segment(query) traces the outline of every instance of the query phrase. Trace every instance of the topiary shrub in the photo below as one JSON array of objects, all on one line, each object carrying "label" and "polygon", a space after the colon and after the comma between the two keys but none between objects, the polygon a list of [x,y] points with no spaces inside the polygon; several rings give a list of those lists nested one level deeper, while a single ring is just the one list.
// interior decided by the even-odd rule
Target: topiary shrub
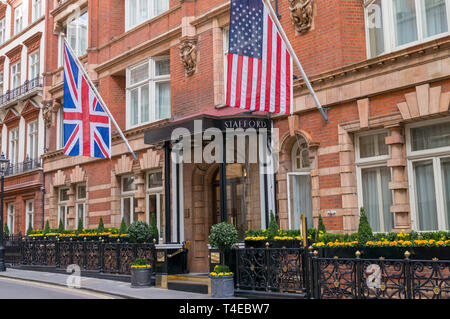
[{"label": "topiary shrub", "polygon": [[99,224],[97,230],[98,233],[104,233],[105,231],[105,229],[102,217],[100,217]]},{"label": "topiary shrub", "polygon": [[224,265],[224,253],[228,250],[232,248],[232,246],[238,242],[238,233],[236,227],[231,224],[227,222],[222,222],[211,227],[211,231],[209,237],[209,242],[212,248],[216,248],[219,249],[222,255],[222,265]]},{"label": "topiary shrub", "polygon": [[373,233],[367,217],[366,211],[364,207],[360,207],[360,214],[358,230],[357,237],[359,244],[364,245],[365,245],[367,241],[369,241],[373,239]]},{"label": "topiary shrub", "polygon": [[271,209],[270,214],[270,219],[269,226],[267,230],[267,236],[269,240],[275,239],[273,238],[278,235],[279,228],[273,212]]},{"label": "topiary shrub", "polygon": [[125,222],[124,218],[122,218],[122,219],[119,231],[119,235],[126,234],[128,232],[128,228]]},{"label": "topiary shrub", "polygon": [[159,232],[157,226],[156,218],[156,214],[155,213],[151,213],[150,229],[151,237],[157,239],[159,235]]},{"label": "topiary shrub", "polygon": [[79,218],[78,221],[78,225],[76,233],[77,235],[83,232],[84,227],[83,226],[83,222],[81,218]]},{"label": "topiary shrub", "polygon": [[146,222],[142,221],[135,221],[129,226],[128,231],[129,237],[131,242],[138,243],[143,243],[148,241],[151,237],[150,227],[149,226]]},{"label": "topiary shrub", "polygon": [[9,236],[10,232],[9,231],[8,225],[6,223],[4,226],[4,236],[7,236],[5,237]]},{"label": "topiary shrub", "polygon": [[63,233],[65,229],[64,224],[61,218],[60,220],[58,229],[58,233]]},{"label": "topiary shrub", "polygon": [[320,213],[319,212],[318,228],[318,233],[322,233],[320,232],[324,233],[322,234],[326,233],[326,229],[324,224],[323,221],[323,220]]},{"label": "topiary shrub", "polygon": [[44,235],[50,232],[50,228],[49,221],[48,219],[45,224],[45,226],[43,232]]},{"label": "topiary shrub", "polygon": [[33,233],[33,229],[31,220],[30,218],[28,227],[27,232],[26,234],[29,235]]}]

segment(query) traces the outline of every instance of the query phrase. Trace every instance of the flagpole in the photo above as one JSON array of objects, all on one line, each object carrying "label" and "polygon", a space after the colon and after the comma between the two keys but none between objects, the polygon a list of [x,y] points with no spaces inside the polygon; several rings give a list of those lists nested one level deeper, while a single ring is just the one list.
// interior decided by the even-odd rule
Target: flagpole
[{"label": "flagpole", "polygon": [[[75,63],[76,63],[82,72],[86,79],[89,85],[92,89],[96,95],[106,112],[118,131],[120,135],[124,141],[127,147],[133,156],[136,162],[139,162],[138,158],[132,149],[122,131],[118,125],[114,118],[110,112],[106,104],[103,100],[100,94],[95,86],[92,82],[84,68],[77,58],[77,56],[68,43],[64,37],[64,42],[72,55],[74,58]],[[110,144],[111,150],[112,152],[112,144]],[[112,136],[112,131],[111,134]]]},{"label": "flagpole", "polygon": [[286,45],[288,50],[293,58],[297,66],[300,71],[305,82],[315,102],[325,121],[328,123],[328,117],[321,105],[314,90],[311,85],[307,76],[296,54],[293,49],[291,44],[284,31],[273,8],[268,0],[262,0],[266,5],[268,7],[270,16],[275,23]]}]

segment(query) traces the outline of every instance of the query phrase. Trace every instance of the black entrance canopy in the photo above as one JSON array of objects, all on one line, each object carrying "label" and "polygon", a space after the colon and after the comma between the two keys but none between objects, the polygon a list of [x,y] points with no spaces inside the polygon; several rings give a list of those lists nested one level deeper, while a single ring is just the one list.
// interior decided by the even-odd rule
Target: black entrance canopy
[{"label": "black entrance canopy", "polygon": [[179,120],[161,125],[153,128],[147,129],[144,135],[144,143],[150,145],[155,145],[166,142],[171,141],[171,136],[174,129],[181,128],[186,128],[191,134],[194,134],[195,125],[195,121],[201,121],[202,133],[209,128],[217,128],[223,131],[227,129],[237,129],[241,128],[245,130],[251,128],[257,129],[266,128],[269,132],[271,127],[270,123],[271,121],[267,118],[262,116],[258,117],[253,115],[247,116],[240,115],[232,117],[221,117],[209,115],[199,115]]}]

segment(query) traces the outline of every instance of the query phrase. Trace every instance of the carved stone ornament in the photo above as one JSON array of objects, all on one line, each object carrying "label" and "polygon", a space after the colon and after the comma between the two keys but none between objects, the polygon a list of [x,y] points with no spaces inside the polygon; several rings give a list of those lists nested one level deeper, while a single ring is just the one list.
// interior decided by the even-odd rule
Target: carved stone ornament
[{"label": "carved stone ornament", "polygon": [[290,7],[290,11],[291,19],[294,25],[297,32],[301,33],[305,33],[311,28],[313,20],[313,0],[289,0]]},{"label": "carved stone ornament", "polygon": [[186,39],[180,43],[180,57],[185,69],[187,75],[190,76],[194,74],[196,69],[197,61],[197,41],[194,39]]},{"label": "carved stone ornament", "polygon": [[42,116],[43,118],[46,126],[49,128],[52,126],[52,122],[53,112],[52,102],[45,102],[43,103]]}]

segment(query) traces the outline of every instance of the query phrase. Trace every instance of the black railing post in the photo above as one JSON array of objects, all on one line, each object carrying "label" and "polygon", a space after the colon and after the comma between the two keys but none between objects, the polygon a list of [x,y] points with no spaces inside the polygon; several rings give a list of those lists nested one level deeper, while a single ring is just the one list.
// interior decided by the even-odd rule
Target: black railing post
[{"label": "black railing post", "polygon": [[47,264],[48,266],[48,262],[47,258],[48,260],[47,244],[47,240],[44,240],[43,245],[44,245],[43,249],[44,247],[43,252],[44,256],[43,257],[45,267]]},{"label": "black railing post", "polygon": [[60,242],[58,237],[55,244],[55,262],[56,268],[60,268]]},{"label": "black railing post", "polygon": [[87,268],[87,258],[88,260],[87,255],[88,255],[87,250],[87,246],[86,239],[85,237],[82,244],[83,246],[83,269],[86,270]]},{"label": "black railing post", "polygon": [[362,281],[363,276],[362,275],[362,268],[361,261],[360,257],[361,253],[360,251],[356,251],[355,256],[356,254],[355,267],[355,280],[354,285],[355,295],[356,299],[361,299]]},{"label": "black railing post", "polygon": [[412,288],[411,271],[410,258],[409,260],[410,255],[411,255],[409,251],[406,251],[404,254],[405,257],[404,262],[404,268],[405,288],[405,293],[406,299],[412,299]]},{"label": "black railing post", "polygon": [[239,247],[235,247],[236,265],[236,289],[239,290],[240,286],[240,273],[239,256],[240,250],[239,252]]},{"label": "black railing post", "polygon": [[98,258],[99,272],[102,273],[104,272],[104,252],[105,246],[103,240],[101,241],[99,241],[98,246],[99,251],[98,254]]},{"label": "black railing post", "polygon": [[312,297],[311,288],[310,267],[310,259],[312,255],[313,246],[309,246],[307,251],[304,247],[300,248],[302,249],[302,254],[303,276],[303,282],[306,293],[306,298],[309,299]]},{"label": "black railing post", "polygon": [[321,299],[320,290],[321,290],[320,283],[320,271],[318,259],[317,254],[318,256],[318,251],[316,249],[313,253],[312,260],[312,288],[313,299]]},{"label": "black railing post", "polygon": [[266,247],[265,252],[265,263],[264,268],[266,275],[266,280],[267,284],[266,287],[266,291],[270,291],[271,288],[270,283],[270,268],[272,268],[268,265],[270,265],[270,259],[269,242],[266,242],[265,247]]},{"label": "black railing post", "polygon": [[120,266],[121,262],[120,264],[121,249],[121,245],[118,243],[114,243],[114,244],[116,247],[116,261],[117,273],[120,273]]},{"label": "black railing post", "polygon": [[70,259],[69,264],[73,264],[74,262],[74,244],[72,240],[72,238],[70,238],[69,247],[70,247],[69,252],[70,250]]}]

